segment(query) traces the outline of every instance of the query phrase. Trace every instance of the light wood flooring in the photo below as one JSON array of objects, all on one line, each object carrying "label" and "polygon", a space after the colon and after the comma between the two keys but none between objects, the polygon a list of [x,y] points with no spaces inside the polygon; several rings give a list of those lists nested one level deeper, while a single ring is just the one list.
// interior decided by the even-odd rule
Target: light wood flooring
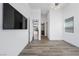
[{"label": "light wood flooring", "polygon": [[32,41],[32,43],[25,47],[22,51],[19,56],[79,56],[79,48],[68,43],[62,40],[48,40],[47,37],[42,37],[42,40],[36,40]]}]

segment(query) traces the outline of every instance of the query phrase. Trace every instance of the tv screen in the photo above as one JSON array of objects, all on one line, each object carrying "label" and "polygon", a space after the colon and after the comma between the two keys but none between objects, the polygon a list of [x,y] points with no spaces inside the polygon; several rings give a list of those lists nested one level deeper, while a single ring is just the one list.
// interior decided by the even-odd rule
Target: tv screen
[{"label": "tv screen", "polygon": [[27,18],[25,17],[19,12],[8,3],[3,3],[3,29],[27,29]]}]

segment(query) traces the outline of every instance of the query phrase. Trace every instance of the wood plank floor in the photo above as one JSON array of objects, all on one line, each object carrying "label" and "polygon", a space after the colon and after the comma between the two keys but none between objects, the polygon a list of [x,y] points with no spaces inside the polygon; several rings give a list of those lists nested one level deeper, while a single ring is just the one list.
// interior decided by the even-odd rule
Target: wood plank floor
[{"label": "wood plank floor", "polygon": [[53,40],[51,41],[44,37],[45,38],[41,38],[43,39],[39,41],[40,40],[35,40],[31,42],[33,43],[31,43],[29,47],[29,45],[24,48],[22,52],[21,52],[19,56],[79,56],[79,48],[72,45],[62,40]]}]

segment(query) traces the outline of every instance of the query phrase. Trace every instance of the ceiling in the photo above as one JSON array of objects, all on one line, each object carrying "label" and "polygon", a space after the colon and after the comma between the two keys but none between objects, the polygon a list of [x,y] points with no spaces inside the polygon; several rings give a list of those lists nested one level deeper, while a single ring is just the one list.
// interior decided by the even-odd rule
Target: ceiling
[{"label": "ceiling", "polygon": [[[54,5],[57,3],[30,3],[28,4],[32,7],[30,8],[40,8],[41,10],[41,14],[43,15],[47,15],[51,6],[51,8],[56,7],[58,7]],[[65,5],[60,3],[59,2],[60,7],[62,5]]]},{"label": "ceiling", "polygon": [[28,4],[32,7],[30,8],[40,8],[41,10],[42,15],[44,15],[48,13],[50,3],[30,3]]}]

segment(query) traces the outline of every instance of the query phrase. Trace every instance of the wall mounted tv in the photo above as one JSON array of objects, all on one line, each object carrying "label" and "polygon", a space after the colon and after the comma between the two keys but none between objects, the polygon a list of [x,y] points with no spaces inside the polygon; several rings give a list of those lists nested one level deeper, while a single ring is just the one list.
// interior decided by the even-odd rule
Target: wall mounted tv
[{"label": "wall mounted tv", "polygon": [[26,18],[19,12],[13,7],[8,3],[3,3],[3,29],[27,29],[27,18]]}]

